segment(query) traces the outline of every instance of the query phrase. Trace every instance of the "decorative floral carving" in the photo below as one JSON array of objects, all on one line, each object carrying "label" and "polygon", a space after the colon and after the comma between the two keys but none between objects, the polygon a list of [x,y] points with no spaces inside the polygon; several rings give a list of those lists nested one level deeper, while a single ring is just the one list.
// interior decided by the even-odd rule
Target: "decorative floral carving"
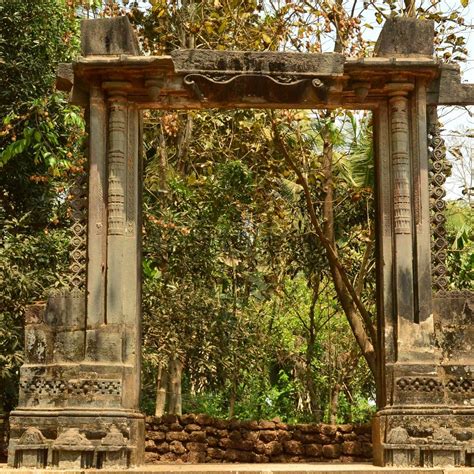
[{"label": "decorative floral carving", "polygon": [[398,388],[404,391],[409,391],[432,392],[442,390],[443,387],[441,382],[435,379],[431,378],[427,378],[419,377],[413,378],[405,377],[397,380],[396,384]]},{"label": "decorative floral carving", "polygon": [[31,446],[42,445],[46,443],[46,440],[40,430],[34,427],[29,427],[22,435],[18,442],[18,445],[23,446]]},{"label": "decorative floral carving", "polygon": [[86,244],[87,222],[86,212],[87,204],[87,186],[86,184],[87,178],[86,174],[80,174],[70,192],[71,197],[70,202],[71,215],[72,225],[71,229],[73,234],[70,243],[71,252],[70,253],[70,262],[69,269],[70,273],[69,280],[70,284],[73,289],[83,289],[85,285],[86,259]]},{"label": "decorative floral carving", "polygon": [[67,393],[75,395],[84,395],[88,394],[97,395],[121,395],[121,380],[73,380],[69,381],[59,380],[49,380],[38,378],[20,381],[20,387],[25,394],[32,394],[44,396],[56,396]]},{"label": "decorative floral carving", "polygon": [[434,289],[438,291],[447,289],[448,284],[446,262],[446,251],[448,244],[446,238],[445,219],[445,204],[444,197],[446,193],[444,186],[447,177],[450,173],[451,167],[446,157],[446,146],[441,134],[436,107],[432,107],[429,111],[428,118],[428,144],[430,167],[430,196],[432,239],[432,278]]},{"label": "decorative floral carving", "polygon": [[461,377],[456,379],[451,379],[447,382],[446,386],[449,391],[456,393],[470,393],[474,392],[474,383],[472,379],[468,378]]}]

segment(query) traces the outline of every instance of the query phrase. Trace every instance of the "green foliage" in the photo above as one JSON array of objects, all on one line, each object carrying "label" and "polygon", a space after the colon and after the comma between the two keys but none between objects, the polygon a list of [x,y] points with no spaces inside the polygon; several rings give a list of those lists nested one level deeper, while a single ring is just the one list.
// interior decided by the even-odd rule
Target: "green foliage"
[{"label": "green foliage", "polygon": [[472,208],[467,202],[461,201],[450,201],[447,207],[447,218],[446,227],[449,245],[447,254],[448,272],[450,279],[450,287],[456,289],[474,289],[474,213]]},{"label": "green foliage", "polygon": [[4,388],[0,393],[0,407],[10,411],[16,404],[18,370],[22,360],[23,338],[23,321],[25,305],[38,301],[45,300],[49,289],[61,283],[67,264],[67,235],[64,230],[56,229],[32,232],[31,226],[25,224],[28,220],[27,214],[20,220],[14,219],[6,220],[4,214],[0,214],[2,225],[0,232],[0,280],[1,294],[0,317],[0,384]]},{"label": "green foliage", "polygon": [[0,3],[0,256],[0,285],[2,289],[0,299],[0,382],[4,388],[0,396],[0,409],[12,409],[16,403],[18,371],[22,359],[24,310],[27,304],[46,299],[48,291],[53,286],[63,285],[67,266],[67,249],[69,220],[67,201],[70,188],[77,174],[83,172],[83,151],[84,125],[79,109],[68,104],[65,95],[53,91],[54,73],[58,62],[70,60],[77,50],[78,40],[78,22],[65,0],[50,0],[28,1],[12,0]]}]

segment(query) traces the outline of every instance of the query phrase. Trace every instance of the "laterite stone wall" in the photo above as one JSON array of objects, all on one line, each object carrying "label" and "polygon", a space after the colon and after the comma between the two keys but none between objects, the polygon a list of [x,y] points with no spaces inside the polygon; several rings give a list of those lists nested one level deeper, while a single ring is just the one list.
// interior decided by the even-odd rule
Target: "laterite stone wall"
[{"label": "laterite stone wall", "polygon": [[286,424],[279,421],[241,421],[216,419],[206,415],[187,414],[182,416],[166,415],[162,417],[147,417],[146,424],[145,459],[147,463],[287,463],[310,462],[369,462],[372,458],[371,425],[366,425]]}]

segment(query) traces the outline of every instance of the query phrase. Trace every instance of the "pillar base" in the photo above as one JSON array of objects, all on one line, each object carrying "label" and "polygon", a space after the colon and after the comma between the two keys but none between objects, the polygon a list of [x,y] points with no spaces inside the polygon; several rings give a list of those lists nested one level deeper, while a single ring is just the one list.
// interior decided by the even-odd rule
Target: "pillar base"
[{"label": "pillar base", "polygon": [[10,418],[10,440],[8,454],[8,464],[13,467],[22,468],[40,468],[53,467],[63,469],[94,468],[125,468],[142,465],[143,461],[144,439],[144,417],[137,412],[122,410],[111,411],[101,410],[43,410],[25,409],[12,412]]},{"label": "pillar base", "polygon": [[374,464],[380,466],[423,467],[474,466],[474,407],[404,407],[380,410],[374,417],[373,426]]}]

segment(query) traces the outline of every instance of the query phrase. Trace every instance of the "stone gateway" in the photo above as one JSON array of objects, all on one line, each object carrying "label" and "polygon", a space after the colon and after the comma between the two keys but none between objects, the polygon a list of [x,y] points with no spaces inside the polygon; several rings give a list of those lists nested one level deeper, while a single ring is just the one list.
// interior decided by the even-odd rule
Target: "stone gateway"
[{"label": "stone gateway", "polygon": [[140,56],[137,41],[127,18],[84,20],[82,27],[82,55],[73,63],[59,66],[57,87],[70,92],[72,102],[85,107],[89,133],[89,183],[79,183],[73,208],[74,229],[70,291],[52,293],[46,305],[34,305],[28,310],[25,333],[26,359],[21,369],[19,406],[10,416],[9,464],[14,467],[107,468],[139,466],[144,460],[144,419],[139,410],[140,371],[141,267],[141,109],[244,108],[339,108],[372,110],[374,118],[376,169],[378,337],[377,413],[373,421],[374,463],[381,466],[474,466],[473,293],[447,293],[442,206],[445,154],[436,119],[437,105],[474,104],[474,84],[461,84],[458,68],[433,59],[433,23],[404,17],[386,20],[373,57],[351,60],[339,54],[315,54],[178,50],[170,56]]}]

